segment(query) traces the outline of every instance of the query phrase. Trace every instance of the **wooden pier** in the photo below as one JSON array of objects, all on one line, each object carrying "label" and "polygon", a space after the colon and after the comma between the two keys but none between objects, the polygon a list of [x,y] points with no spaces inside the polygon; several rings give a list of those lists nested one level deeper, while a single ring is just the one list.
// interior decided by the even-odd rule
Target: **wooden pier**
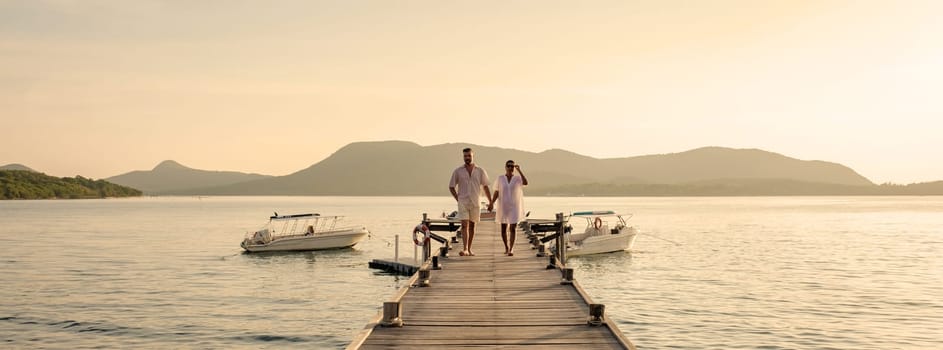
[{"label": "wooden pier", "polygon": [[[383,304],[383,310],[355,338],[347,349],[412,349],[481,347],[559,349],[587,348],[600,349],[634,349],[633,345],[604,313],[605,306],[593,302],[573,278],[572,269],[565,268],[565,251],[562,257],[552,254],[540,257],[524,232],[518,232],[513,256],[505,256],[499,226],[492,222],[479,222],[473,244],[474,256],[458,256],[457,252],[442,256],[450,242],[445,241],[445,249],[437,248],[426,249],[426,256],[430,257],[404,287]],[[562,214],[555,219],[531,225],[541,231],[551,231],[545,240],[564,238]],[[457,228],[454,222],[423,220],[428,226],[440,232]],[[535,238],[532,243],[540,245],[540,240]],[[435,240],[431,246],[439,247]]]}]

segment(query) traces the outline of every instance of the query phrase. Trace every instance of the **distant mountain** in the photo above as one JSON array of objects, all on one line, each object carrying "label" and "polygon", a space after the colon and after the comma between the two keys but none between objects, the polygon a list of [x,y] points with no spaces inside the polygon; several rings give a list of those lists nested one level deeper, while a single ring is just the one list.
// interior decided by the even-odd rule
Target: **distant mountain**
[{"label": "distant mountain", "polygon": [[549,187],[536,187],[527,191],[532,195],[579,196],[804,196],[827,195],[876,195],[895,194],[873,185],[859,186],[797,181],[786,179],[720,179],[716,180],[678,184],[610,184],[595,183]]},{"label": "distant mountain", "polygon": [[632,174],[651,183],[676,184],[723,179],[785,179],[803,182],[858,186],[867,186],[873,183],[849,168],[840,164],[821,161],[805,161],[787,157],[779,154],[755,149],[736,149],[717,147],[706,147],[679,153],[603,160],[611,165],[611,172]]},{"label": "distant mountain", "polygon": [[0,165],[0,170],[14,170],[25,171],[34,172],[36,171],[24,165],[20,164],[12,163],[13,164],[9,164],[1,166]]},{"label": "distant mountain", "polygon": [[149,171],[135,171],[107,178],[106,180],[118,184],[137,188],[149,194],[157,194],[178,193],[192,189],[227,185],[272,177],[267,175],[251,174],[229,171],[209,171],[189,168],[171,160],[165,160]]},{"label": "distant mountain", "polygon": [[350,143],[322,161],[290,175],[257,179],[251,181],[188,189],[167,187],[169,192],[179,194],[254,195],[448,195],[447,184],[451,171],[462,164],[461,148],[468,147],[474,148],[476,163],[487,170],[492,179],[503,173],[503,164],[508,158],[518,162],[532,183],[528,194],[548,193],[568,187],[596,184],[610,188],[622,186],[664,186],[676,189],[676,195],[686,195],[684,189],[708,184],[759,188],[787,183],[813,184],[817,187],[874,187],[873,183],[849,168],[839,164],[821,161],[804,161],[761,150],[709,147],[678,153],[621,158],[599,159],[557,149],[537,153],[517,150],[460,143],[425,146],[403,141]]},{"label": "distant mountain", "polygon": [[65,177],[59,178],[32,171],[22,170],[0,170],[0,199],[78,199],[141,196],[141,191],[102,180],[94,180],[78,176],[71,178]]}]

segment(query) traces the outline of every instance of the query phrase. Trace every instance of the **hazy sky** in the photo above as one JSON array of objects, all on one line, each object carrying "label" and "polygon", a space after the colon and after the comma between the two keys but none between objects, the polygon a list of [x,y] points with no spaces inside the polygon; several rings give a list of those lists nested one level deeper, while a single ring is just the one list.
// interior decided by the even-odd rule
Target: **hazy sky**
[{"label": "hazy sky", "polygon": [[943,1],[759,1],[536,1],[0,1],[0,164],[21,163],[51,175],[101,178],[149,168],[168,158],[194,168],[285,175],[312,165],[352,141],[405,139],[423,145],[464,142],[532,151],[560,148],[599,158],[678,152],[705,146],[764,149],[800,159],[834,161],[848,166],[875,182],[943,181]]}]

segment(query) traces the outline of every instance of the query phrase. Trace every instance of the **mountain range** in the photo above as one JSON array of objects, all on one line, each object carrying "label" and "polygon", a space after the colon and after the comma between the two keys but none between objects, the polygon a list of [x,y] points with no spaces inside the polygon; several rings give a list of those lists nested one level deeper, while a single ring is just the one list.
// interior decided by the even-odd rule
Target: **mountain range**
[{"label": "mountain range", "polygon": [[[503,165],[506,160],[515,160],[530,180],[527,195],[593,196],[703,196],[748,195],[943,195],[943,181],[907,185],[875,184],[846,166],[832,162],[800,160],[764,150],[705,147],[678,153],[599,159],[559,149],[535,152],[462,143],[454,143],[426,146],[404,141],[379,141],[350,143],[320,162],[288,175],[276,176],[227,171],[212,171],[190,168],[171,160],[163,161],[151,170],[138,170],[104,179],[110,182],[139,189],[151,195],[448,195],[447,183],[451,172],[462,164],[462,148],[469,147],[475,150],[475,163],[487,170],[492,180],[503,173]],[[0,169],[33,171],[21,164],[10,164]]]},{"label": "mountain range", "polygon": [[509,159],[515,160],[530,180],[528,194],[591,195],[629,195],[633,193],[657,195],[697,195],[705,190],[712,195],[722,195],[726,191],[732,191],[739,195],[792,194],[763,190],[781,187],[794,190],[799,194],[844,194],[878,186],[848,167],[832,162],[799,160],[763,150],[708,147],[677,153],[619,158],[598,159],[559,149],[553,149],[537,153],[519,150],[462,143],[454,143],[426,146],[404,141],[351,142],[320,162],[289,175],[273,176],[232,172],[213,172],[189,168],[172,161],[165,161],[150,171],[138,171],[107,178],[111,182],[140,189],[150,194],[205,195],[442,195],[448,193],[447,184],[451,172],[462,163],[461,149],[469,147],[475,151],[475,163],[487,170],[492,179],[503,173],[503,163]]},{"label": "mountain range", "polygon": [[207,187],[223,186],[227,185],[272,177],[267,175],[252,174],[230,171],[212,171],[193,169],[182,165],[172,160],[167,160],[160,163],[152,170],[134,171],[104,179],[110,182],[136,188],[150,194],[166,194],[179,193]]},{"label": "mountain range", "polygon": [[26,166],[21,164],[12,163],[6,165],[0,166],[0,171],[6,170],[13,171],[23,171],[34,172],[36,171]]}]

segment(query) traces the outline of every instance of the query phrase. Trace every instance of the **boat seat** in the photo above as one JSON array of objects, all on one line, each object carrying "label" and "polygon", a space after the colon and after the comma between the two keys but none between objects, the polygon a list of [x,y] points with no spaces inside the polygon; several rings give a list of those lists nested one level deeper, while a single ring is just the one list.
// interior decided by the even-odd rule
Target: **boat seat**
[{"label": "boat seat", "polygon": [[589,237],[598,235],[602,235],[608,233],[609,231],[608,225],[604,224],[598,230],[591,226],[586,229],[583,233],[571,234],[568,239],[572,242],[576,242],[581,241]]},{"label": "boat seat", "polygon": [[617,224],[610,232],[612,234],[619,234],[620,232],[625,226],[620,223],[621,224]]},{"label": "boat seat", "polygon": [[586,232],[582,233],[574,234],[569,234],[568,241],[573,242],[579,242],[592,235],[592,233]]},{"label": "boat seat", "polygon": [[598,231],[594,229],[596,235],[602,235],[606,234],[610,232],[608,224],[603,223]]}]

